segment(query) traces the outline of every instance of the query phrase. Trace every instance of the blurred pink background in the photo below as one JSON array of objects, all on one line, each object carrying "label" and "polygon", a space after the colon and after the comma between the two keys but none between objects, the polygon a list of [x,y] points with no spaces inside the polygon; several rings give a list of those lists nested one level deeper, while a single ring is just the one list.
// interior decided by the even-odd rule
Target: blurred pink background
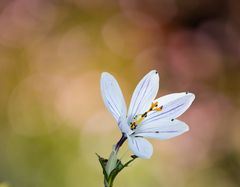
[{"label": "blurred pink background", "polygon": [[99,87],[100,74],[104,71],[112,73],[118,80],[128,103],[138,81],[150,70],[157,69],[160,74],[160,87],[159,96],[174,92],[190,91],[196,94],[196,99],[191,108],[180,118],[190,125],[190,131],[182,136],[166,141],[151,141],[154,145],[154,154],[151,160],[137,160],[116,179],[115,186],[150,187],[162,186],[167,187],[236,187],[240,186],[240,79],[240,10],[240,2],[233,0],[215,0],[211,1],[201,0],[120,0],[116,1],[104,0],[1,0],[0,5],[0,181],[11,187],[62,187],[99,186],[103,185],[102,172],[94,152],[107,158],[112,146],[120,137],[120,133],[110,113],[108,113],[101,99]]}]

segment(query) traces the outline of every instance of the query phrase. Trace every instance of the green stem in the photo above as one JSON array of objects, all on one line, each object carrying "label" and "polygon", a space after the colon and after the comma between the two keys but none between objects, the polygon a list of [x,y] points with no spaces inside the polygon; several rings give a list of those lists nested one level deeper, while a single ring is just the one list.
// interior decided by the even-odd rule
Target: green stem
[{"label": "green stem", "polygon": [[112,187],[112,185],[108,184],[109,183],[105,180],[107,179],[104,179],[104,186],[107,187]]},{"label": "green stem", "polygon": [[108,175],[110,174],[112,170],[116,167],[117,163],[117,154],[119,150],[122,145],[126,140],[127,139],[125,135],[123,133],[122,136],[118,142],[114,147],[113,145],[113,149],[109,157],[106,167],[106,171]]},{"label": "green stem", "polygon": [[114,147],[110,155],[107,163],[106,168],[107,175],[110,175],[111,171],[116,167],[117,161],[117,153],[115,149],[115,147]]},{"label": "green stem", "polygon": [[[136,156],[132,156],[132,159],[131,159],[127,162],[124,164],[121,163],[121,161],[118,162],[115,169],[114,169],[108,177],[107,180],[105,177],[104,182],[104,186],[107,187],[112,187],[113,185],[114,180],[120,171],[121,171],[126,167],[137,158]],[[116,170],[117,168],[117,172]]]},{"label": "green stem", "polygon": [[127,138],[126,137],[123,133],[122,136],[120,140],[119,140],[115,146],[113,146],[113,149],[110,155],[105,166],[103,159],[99,156],[99,160],[103,168],[104,174],[105,175],[104,184],[105,187],[112,187],[113,185],[114,178],[115,178],[119,171],[123,169],[122,167],[118,172],[117,166],[118,168],[120,163],[123,166],[120,160],[118,160],[117,155],[118,152],[123,143],[125,142]]}]

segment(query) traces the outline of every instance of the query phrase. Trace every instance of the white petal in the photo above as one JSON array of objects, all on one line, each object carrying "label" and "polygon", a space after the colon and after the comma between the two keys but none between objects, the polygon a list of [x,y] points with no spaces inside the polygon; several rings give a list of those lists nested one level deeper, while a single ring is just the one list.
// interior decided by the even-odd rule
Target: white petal
[{"label": "white petal", "polygon": [[155,98],[157,94],[159,86],[159,76],[157,71],[156,70],[152,70],[146,75],[144,77],[139,83],[135,89],[131,99],[130,105],[128,113],[128,122],[132,121],[132,119],[135,115],[144,113],[144,112],[150,108],[151,104]]},{"label": "white petal", "polygon": [[126,116],[126,106],[124,98],[120,88],[117,82],[113,76],[111,74],[104,72],[101,76],[101,83],[100,81],[101,88],[101,92],[104,103],[107,108],[112,114],[116,120],[118,123],[121,116]]},{"label": "white petal", "polygon": [[151,143],[150,143],[145,139],[141,137],[128,136],[128,142],[129,148],[134,154],[135,155],[139,157],[144,159],[148,159],[152,156],[153,150]]},{"label": "white petal", "polygon": [[133,132],[130,128],[130,127],[127,122],[126,116],[122,116],[119,118],[118,125],[122,133],[127,134],[132,134]]},{"label": "white petal", "polygon": [[155,111],[149,114],[143,123],[148,123],[161,119],[174,119],[178,117],[186,111],[190,106],[195,98],[195,95],[192,93],[185,92],[183,93],[179,93],[171,94],[161,97],[154,101],[157,101],[159,106],[163,106],[163,109],[160,111]]},{"label": "white petal", "polygon": [[188,125],[181,121],[176,119],[174,120],[161,120],[155,121],[151,123],[145,124],[143,124],[137,128],[134,134],[134,136],[138,136],[142,137],[159,139],[162,140],[172,138],[182,134],[185,132],[187,132],[189,129]]},{"label": "white petal", "polygon": [[173,93],[166,95],[163,96],[155,100],[159,102],[159,104],[164,105],[165,105],[170,102],[180,98],[188,94],[192,94],[188,92],[182,92],[178,93]]}]

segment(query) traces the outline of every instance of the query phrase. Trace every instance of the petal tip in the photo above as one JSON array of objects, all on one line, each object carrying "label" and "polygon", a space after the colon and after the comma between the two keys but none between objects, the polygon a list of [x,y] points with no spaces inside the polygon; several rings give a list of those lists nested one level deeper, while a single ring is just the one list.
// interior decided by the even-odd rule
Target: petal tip
[{"label": "petal tip", "polygon": [[191,93],[191,97],[189,98],[191,98],[191,102],[193,102],[195,99],[195,94]]},{"label": "petal tip", "polygon": [[140,158],[145,159],[146,159],[146,160],[151,158],[153,153],[153,150],[151,153],[145,154],[135,155],[138,156]]},{"label": "petal tip", "polygon": [[101,75],[101,81],[107,81],[112,80],[110,81],[115,80],[114,76],[111,74],[107,72],[102,72]]},{"label": "petal tip", "polygon": [[129,148],[134,154],[135,155],[140,158],[145,159],[150,159],[153,153],[153,149],[152,144],[145,139],[141,137],[142,138],[138,137],[132,137],[128,135],[127,134],[128,142],[128,146]]},{"label": "petal tip", "polygon": [[107,72],[102,72],[101,74],[101,78],[105,78],[103,77],[108,76],[111,74]]},{"label": "petal tip", "polygon": [[191,97],[194,97],[195,99],[195,94],[191,92],[187,92],[189,91],[185,92],[185,94]]},{"label": "petal tip", "polygon": [[159,78],[159,74],[157,70],[153,70],[149,72],[150,76],[157,81],[159,81],[160,77]]},{"label": "petal tip", "polygon": [[175,123],[179,123],[180,127],[179,125],[179,130],[183,133],[184,133],[190,130],[190,127],[185,123],[181,121],[176,119],[177,120],[173,120],[177,122]]},{"label": "petal tip", "polygon": [[146,160],[151,158],[152,155],[149,156],[139,157]]},{"label": "petal tip", "polygon": [[187,125],[186,125],[184,133],[185,132],[186,132],[190,130],[190,127]]},{"label": "petal tip", "polygon": [[159,76],[159,74],[157,70],[154,70],[150,71],[150,74],[154,74],[158,76]]},{"label": "petal tip", "polygon": [[185,92],[185,93],[188,97],[191,102],[193,102],[195,98],[195,94],[190,92]]}]

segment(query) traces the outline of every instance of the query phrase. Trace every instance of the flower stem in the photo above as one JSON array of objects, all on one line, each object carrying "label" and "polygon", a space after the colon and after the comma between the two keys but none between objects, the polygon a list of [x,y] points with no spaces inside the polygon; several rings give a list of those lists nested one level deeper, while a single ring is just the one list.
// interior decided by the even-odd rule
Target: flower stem
[{"label": "flower stem", "polygon": [[112,187],[112,185],[110,186],[110,183],[109,185],[106,179],[104,179],[104,187],[108,187]]},{"label": "flower stem", "polygon": [[114,147],[108,159],[108,161],[106,165],[106,170],[108,176],[115,167],[116,167],[117,161],[117,152]]},{"label": "flower stem", "polygon": [[107,174],[109,175],[114,168],[116,167],[117,161],[117,154],[120,148],[127,138],[126,138],[124,134],[122,136],[115,146],[114,146],[112,151],[109,157],[106,167]]},{"label": "flower stem", "polygon": [[[118,160],[117,155],[120,148],[126,140],[127,138],[123,133],[122,136],[115,146],[114,146],[112,151],[106,164],[106,167],[105,167],[107,175],[109,176],[112,171],[117,167],[119,163]],[[112,187],[113,185],[113,181],[115,177],[113,179],[111,176],[110,180],[107,178],[104,179],[104,186],[107,187]]]},{"label": "flower stem", "polygon": [[118,151],[124,142],[125,142],[127,138],[123,133],[121,138],[117,143],[115,147],[116,152],[118,152]]}]

